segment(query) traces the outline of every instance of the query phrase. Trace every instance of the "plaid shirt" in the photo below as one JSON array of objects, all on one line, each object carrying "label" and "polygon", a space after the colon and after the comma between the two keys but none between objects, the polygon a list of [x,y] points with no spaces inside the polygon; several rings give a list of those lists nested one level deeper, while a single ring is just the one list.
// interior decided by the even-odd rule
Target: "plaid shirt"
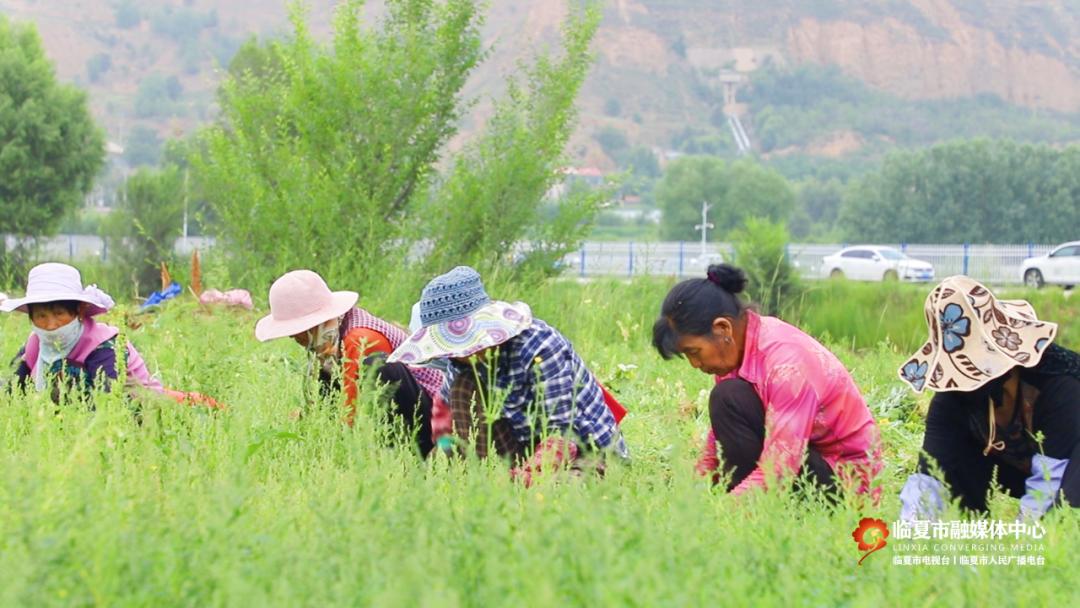
[{"label": "plaid shirt", "polygon": [[[516,439],[524,445],[532,445],[546,426],[548,432],[563,432],[571,430],[584,442],[602,448],[612,448],[619,456],[628,457],[628,451],[613,415],[606,405],[598,383],[565,337],[541,320],[535,318],[531,325],[520,334],[504,343],[494,352],[496,371],[493,375],[493,387],[506,397],[502,407],[502,417],[510,422]],[[453,362],[442,390],[442,398],[449,402],[449,387],[458,373],[473,373],[470,367]]]}]

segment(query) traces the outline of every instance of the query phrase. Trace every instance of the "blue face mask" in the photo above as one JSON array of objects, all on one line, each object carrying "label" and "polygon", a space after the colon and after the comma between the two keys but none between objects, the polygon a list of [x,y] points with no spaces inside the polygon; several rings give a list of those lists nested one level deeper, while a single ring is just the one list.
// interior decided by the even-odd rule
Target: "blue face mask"
[{"label": "blue face mask", "polygon": [[54,330],[45,330],[35,326],[31,329],[40,341],[40,358],[48,364],[65,357],[72,351],[83,333],[83,326],[80,319],[75,319],[67,324]]}]

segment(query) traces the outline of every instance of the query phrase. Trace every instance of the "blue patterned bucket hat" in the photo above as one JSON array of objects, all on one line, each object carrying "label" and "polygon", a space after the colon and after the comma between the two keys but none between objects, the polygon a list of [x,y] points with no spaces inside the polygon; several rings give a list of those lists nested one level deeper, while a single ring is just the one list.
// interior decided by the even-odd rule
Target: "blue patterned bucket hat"
[{"label": "blue patterned bucket hat", "polygon": [[523,302],[509,303],[490,299],[477,272],[468,266],[460,266],[428,282],[423,291],[419,305],[420,328],[406,339],[388,358],[388,362],[400,362],[412,365],[422,365],[434,359],[466,357],[488,348],[499,345],[518,335],[533,323],[531,309]]}]

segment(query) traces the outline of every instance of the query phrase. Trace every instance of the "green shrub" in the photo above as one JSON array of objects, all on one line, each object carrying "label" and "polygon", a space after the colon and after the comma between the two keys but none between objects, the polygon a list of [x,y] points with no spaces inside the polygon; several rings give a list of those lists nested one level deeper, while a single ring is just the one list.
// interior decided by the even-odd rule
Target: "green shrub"
[{"label": "green shrub", "polygon": [[743,269],[749,280],[748,295],[764,314],[779,316],[797,304],[802,288],[796,272],[787,255],[786,247],[790,240],[787,230],[782,224],[759,218],[749,218],[743,227],[734,231],[731,235],[735,256],[734,263]]}]

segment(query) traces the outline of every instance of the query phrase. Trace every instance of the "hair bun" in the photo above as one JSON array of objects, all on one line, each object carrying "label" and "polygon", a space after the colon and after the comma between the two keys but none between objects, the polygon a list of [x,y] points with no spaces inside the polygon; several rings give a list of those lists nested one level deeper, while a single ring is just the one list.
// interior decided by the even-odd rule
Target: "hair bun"
[{"label": "hair bun", "polygon": [[711,282],[732,294],[737,294],[744,291],[749,280],[743,270],[737,267],[724,263],[725,264],[709,265],[707,272],[707,279]]}]

